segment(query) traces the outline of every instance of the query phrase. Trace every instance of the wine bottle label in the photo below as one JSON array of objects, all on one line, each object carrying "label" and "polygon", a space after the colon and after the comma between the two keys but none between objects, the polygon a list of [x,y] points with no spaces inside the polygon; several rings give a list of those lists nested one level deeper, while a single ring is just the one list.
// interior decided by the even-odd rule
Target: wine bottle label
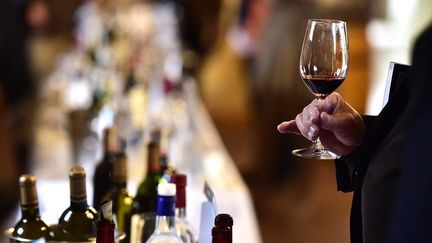
[{"label": "wine bottle label", "polygon": [[113,221],[112,203],[112,200],[107,200],[109,201],[104,201],[101,206],[100,211],[100,220]]},{"label": "wine bottle label", "polygon": [[36,177],[31,175],[22,175],[19,179],[20,191],[20,195],[21,205],[24,206],[31,206],[36,205],[38,204],[38,200],[36,188]]},{"label": "wine bottle label", "polygon": [[70,195],[71,201],[76,202],[81,202],[86,200],[86,174],[84,168],[77,166],[71,169],[69,174],[70,180]]}]

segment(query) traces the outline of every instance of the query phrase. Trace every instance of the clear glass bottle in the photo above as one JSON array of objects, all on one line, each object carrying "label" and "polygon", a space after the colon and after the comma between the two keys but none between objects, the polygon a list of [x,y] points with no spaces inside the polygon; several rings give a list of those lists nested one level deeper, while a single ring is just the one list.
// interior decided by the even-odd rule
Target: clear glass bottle
[{"label": "clear glass bottle", "polygon": [[20,194],[21,218],[14,227],[13,236],[16,237],[33,240],[42,238],[46,240],[50,239],[50,227],[40,218],[38,199],[36,187],[36,177],[31,175],[23,175],[19,178]]},{"label": "clear glass bottle", "polygon": [[104,145],[104,154],[102,159],[100,163],[96,167],[93,179],[94,190],[93,199],[93,205],[97,208],[100,204],[104,195],[111,189],[112,181],[112,166],[116,159],[117,154],[119,151],[119,140],[116,126],[105,128],[103,141]]},{"label": "clear glass bottle", "polygon": [[83,167],[76,166],[71,169],[69,173],[70,185],[70,198],[71,202],[69,207],[63,212],[59,220],[56,232],[55,233],[55,240],[60,241],[87,241],[95,239],[97,231],[97,214],[96,210],[88,205],[86,191],[86,173]]},{"label": "clear glass bottle", "polygon": [[97,232],[96,243],[114,243],[114,236],[115,224],[113,220],[113,202],[110,200],[102,202],[98,215],[97,230]]},{"label": "clear glass bottle", "polygon": [[112,200],[112,207],[115,220],[117,224],[117,229],[122,232],[126,233],[126,237],[124,242],[129,242],[130,237],[131,221],[131,217],[134,211],[134,198],[128,193],[127,188],[127,157],[125,151],[126,147],[125,142],[123,139],[122,143],[122,152],[118,154],[116,160],[113,164],[113,184],[112,188],[103,198],[103,200]]},{"label": "clear glass bottle", "polygon": [[187,220],[186,207],[186,194],[187,176],[183,174],[172,174],[171,177],[171,182],[176,184],[176,229],[178,236],[180,236],[185,243],[194,243],[198,242],[196,231],[194,229]]},{"label": "clear glass bottle", "polygon": [[232,217],[228,214],[218,214],[215,218],[214,226],[212,230],[212,243],[232,243],[232,231],[233,221]]},{"label": "clear glass bottle", "polygon": [[183,243],[183,240],[178,236],[176,232],[175,221],[175,202],[176,188],[175,184],[171,183],[162,183],[158,185],[158,201],[156,221],[155,228],[154,232],[146,242],[147,243]]}]

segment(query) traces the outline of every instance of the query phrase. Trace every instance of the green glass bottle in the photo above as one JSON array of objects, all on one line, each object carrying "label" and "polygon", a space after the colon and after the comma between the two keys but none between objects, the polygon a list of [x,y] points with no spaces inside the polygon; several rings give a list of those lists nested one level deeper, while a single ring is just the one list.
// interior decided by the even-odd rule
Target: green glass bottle
[{"label": "green glass bottle", "polygon": [[157,205],[158,200],[157,187],[161,178],[162,174],[160,162],[160,146],[158,142],[154,138],[148,145],[147,151],[148,155],[147,164],[147,174],[143,182],[139,186],[135,197],[136,207],[137,213],[141,214],[145,219],[145,224],[141,236],[141,242],[145,242],[151,235],[155,229],[155,225]]},{"label": "green glass bottle", "polygon": [[157,202],[158,196],[157,191],[157,187],[162,174],[160,162],[160,147],[157,142],[151,141],[148,145],[148,149],[147,170],[147,174],[143,182],[141,182],[138,188],[135,199],[137,203],[137,209],[139,213],[144,213],[151,212],[155,213],[157,209]]},{"label": "green glass bottle", "polygon": [[46,240],[50,239],[50,227],[40,218],[38,199],[36,187],[36,177],[31,175],[23,175],[19,178],[20,194],[21,218],[14,227],[13,236],[25,239],[29,239],[32,240],[44,238]]},{"label": "green glass bottle", "polygon": [[71,203],[69,208],[64,211],[59,220],[57,229],[55,233],[55,240],[60,241],[84,241],[95,240],[97,231],[97,214],[96,210],[88,205],[86,191],[86,173],[83,167],[76,166],[71,169],[69,173],[70,185],[70,197]]},{"label": "green glass bottle", "polygon": [[114,216],[117,226],[118,230],[126,233],[126,237],[124,242],[130,242],[130,235],[131,217],[134,211],[134,200],[132,196],[128,193],[127,188],[127,157],[125,153],[125,141],[122,141],[122,147],[121,151],[117,156],[116,160],[113,164],[113,185],[111,190],[104,196],[103,200],[112,200],[113,204],[113,212]]}]

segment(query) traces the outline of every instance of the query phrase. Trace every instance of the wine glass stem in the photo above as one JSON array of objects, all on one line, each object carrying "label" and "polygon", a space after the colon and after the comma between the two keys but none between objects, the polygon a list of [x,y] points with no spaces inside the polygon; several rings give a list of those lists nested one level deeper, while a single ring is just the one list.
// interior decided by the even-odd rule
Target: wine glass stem
[{"label": "wine glass stem", "polygon": [[[323,152],[321,151],[325,150],[325,149],[320,140],[319,135],[314,141],[313,139],[313,144],[312,146],[314,151],[319,152]],[[317,102],[316,107],[318,107],[318,104],[323,102],[326,97],[325,95],[318,95],[316,96]]]},{"label": "wine glass stem", "polygon": [[321,142],[319,136],[317,139],[313,140],[313,144],[312,146],[314,151],[316,152],[320,152],[324,150],[325,149]]}]

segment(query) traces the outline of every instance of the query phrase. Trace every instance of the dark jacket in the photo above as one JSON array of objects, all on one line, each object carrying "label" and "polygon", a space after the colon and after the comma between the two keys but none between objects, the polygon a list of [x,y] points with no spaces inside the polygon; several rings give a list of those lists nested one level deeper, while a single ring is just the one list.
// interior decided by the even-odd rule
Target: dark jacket
[{"label": "dark jacket", "polygon": [[411,96],[412,100],[410,109],[412,113],[409,118],[409,125],[407,128],[405,157],[406,163],[404,164],[403,171],[400,181],[400,191],[397,196],[393,218],[389,232],[389,243],[414,243],[432,242],[432,238],[431,234],[432,228],[432,147],[432,109],[431,102],[432,78],[431,74],[432,68],[432,26],[430,26],[417,40],[414,50],[413,57],[411,77],[412,83]]},{"label": "dark jacket", "polygon": [[[432,113],[428,94],[432,88],[432,81],[430,73],[432,66],[432,28],[429,28],[417,41],[413,58],[413,64],[408,78],[399,80],[387,104],[377,117],[364,117],[367,128],[367,134],[361,146],[351,154],[335,161],[338,190],[346,192],[354,191],[351,213],[351,243],[383,243],[389,241],[388,234],[392,242],[432,242],[432,240],[412,240],[413,235],[419,236],[417,225],[422,224],[425,236],[432,229],[432,176],[429,175],[432,170],[432,156],[427,153],[432,150],[431,144],[427,139],[432,137]],[[402,170],[404,173],[404,178],[402,182],[402,191],[399,196],[401,179]],[[430,214],[425,214],[426,204],[431,209],[427,209]],[[425,117],[429,118],[428,122],[420,120]],[[404,166],[412,169],[405,172]],[[425,193],[426,187],[431,192]],[[415,207],[422,204],[423,208]],[[402,234],[408,238],[401,238]],[[418,214],[412,214],[413,210]],[[418,187],[424,188],[419,191]],[[395,226],[390,230],[391,225]],[[424,221],[419,221],[420,217]]]}]

